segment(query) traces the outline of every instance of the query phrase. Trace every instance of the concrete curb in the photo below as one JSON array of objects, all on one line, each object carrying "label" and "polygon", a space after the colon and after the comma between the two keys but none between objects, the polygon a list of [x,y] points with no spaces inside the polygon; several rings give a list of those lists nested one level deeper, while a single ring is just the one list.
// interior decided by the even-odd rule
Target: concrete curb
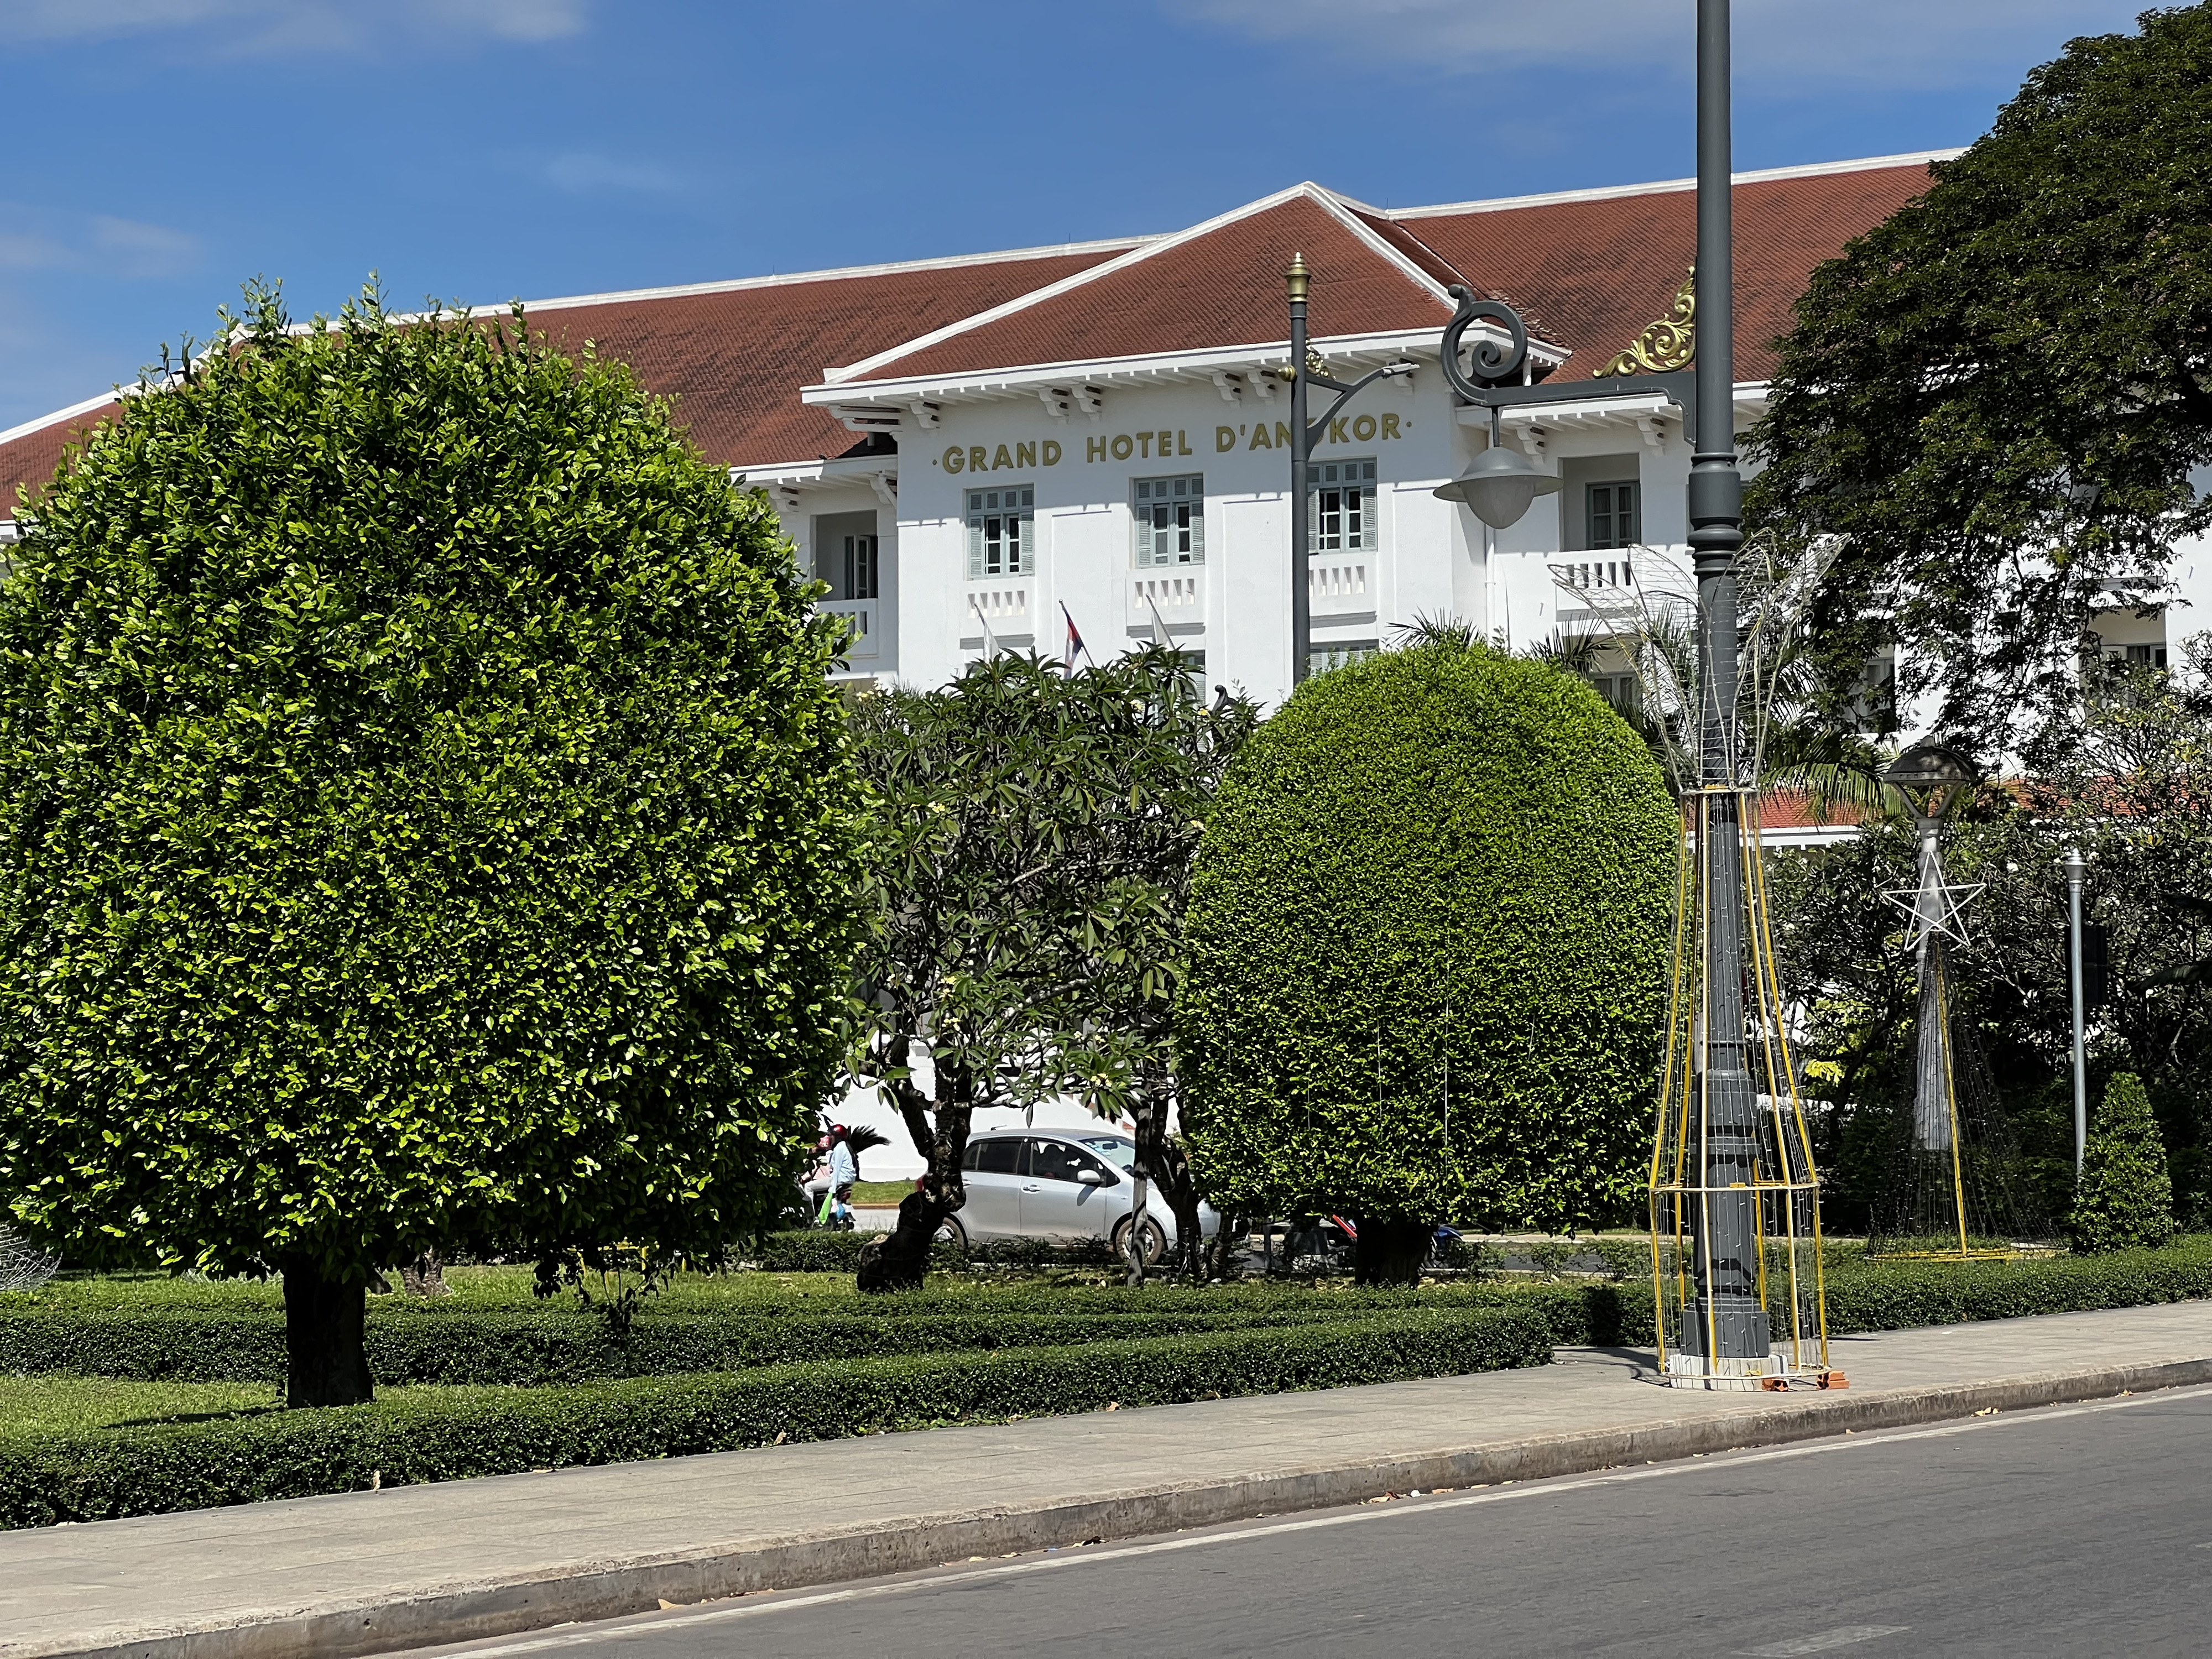
[{"label": "concrete curb", "polygon": [[2014,1376],[1961,1384],[1790,1398],[1726,1413],[1448,1448],[1374,1462],[1265,1470],[1237,1479],[1129,1489],[1069,1502],[917,1515],[855,1528],[738,1539],[677,1553],[576,1561],[500,1581],[465,1581],[395,1592],[386,1600],[247,1610],[185,1628],[150,1626],[85,1632],[58,1645],[0,1646],[9,1659],[343,1659],[514,1633],[753,1593],[862,1579],[963,1560],[1219,1524],[1272,1514],[1349,1504],[1391,1492],[1521,1481],[1959,1418],[1990,1409],[2015,1410],[2212,1382],[2212,1357]]}]

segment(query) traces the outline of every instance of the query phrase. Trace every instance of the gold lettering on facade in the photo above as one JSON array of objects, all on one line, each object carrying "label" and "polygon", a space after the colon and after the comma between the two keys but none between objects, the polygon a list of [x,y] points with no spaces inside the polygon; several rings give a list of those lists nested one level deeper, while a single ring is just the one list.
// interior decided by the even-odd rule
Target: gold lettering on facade
[{"label": "gold lettering on facade", "polygon": [[[939,462],[948,474],[1056,466],[1067,453],[1060,441],[1048,439],[1022,441],[991,447],[952,445],[945,449]],[[1085,464],[1136,459],[1164,460],[1195,454],[1186,428],[1156,428],[1135,433],[1085,437]],[[1288,448],[1291,440],[1287,422],[1220,424],[1214,428],[1214,451],[1218,455],[1234,452],[1242,439],[1249,450]],[[1392,413],[1330,420],[1325,441],[1333,444],[1399,439],[1411,425],[1401,416]]]}]

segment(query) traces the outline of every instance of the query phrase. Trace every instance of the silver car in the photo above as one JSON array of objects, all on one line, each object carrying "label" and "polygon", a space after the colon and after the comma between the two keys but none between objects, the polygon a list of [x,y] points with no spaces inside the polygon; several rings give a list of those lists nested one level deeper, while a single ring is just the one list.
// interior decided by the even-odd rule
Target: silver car
[{"label": "silver car", "polygon": [[[1126,1255],[1133,1192],[1134,1142],[1109,1131],[1027,1129],[984,1132],[970,1139],[963,1159],[964,1206],[946,1222],[939,1235],[957,1244],[1020,1237],[1058,1241],[1107,1240],[1117,1255]],[[1139,1249],[1147,1265],[1160,1261],[1177,1231],[1174,1214],[1155,1185],[1150,1189],[1139,1236]],[[1210,1206],[1200,1205],[1200,1221],[1205,1236],[1218,1234],[1221,1218]]]}]

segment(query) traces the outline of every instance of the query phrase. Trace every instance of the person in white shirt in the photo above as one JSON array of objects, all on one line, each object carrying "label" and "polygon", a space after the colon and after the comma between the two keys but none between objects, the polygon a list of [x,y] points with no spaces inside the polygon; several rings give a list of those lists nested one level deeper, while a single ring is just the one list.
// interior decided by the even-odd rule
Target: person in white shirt
[{"label": "person in white shirt", "polygon": [[848,1134],[844,1126],[833,1127],[830,1158],[830,1192],[828,1206],[831,1224],[842,1228],[852,1225],[853,1213],[849,1201],[857,1176],[857,1161],[849,1144]]}]

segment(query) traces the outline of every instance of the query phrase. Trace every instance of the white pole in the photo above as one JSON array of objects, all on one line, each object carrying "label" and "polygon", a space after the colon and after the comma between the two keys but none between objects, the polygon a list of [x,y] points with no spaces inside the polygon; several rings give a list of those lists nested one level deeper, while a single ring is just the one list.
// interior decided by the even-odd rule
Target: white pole
[{"label": "white pole", "polygon": [[2082,899],[2085,863],[2079,848],[2069,848],[2063,861],[2069,885],[2069,909],[2075,1167],[2077,1186],[2082,1173],[2086,1149],[2087,1104],[2082,934]]}]

